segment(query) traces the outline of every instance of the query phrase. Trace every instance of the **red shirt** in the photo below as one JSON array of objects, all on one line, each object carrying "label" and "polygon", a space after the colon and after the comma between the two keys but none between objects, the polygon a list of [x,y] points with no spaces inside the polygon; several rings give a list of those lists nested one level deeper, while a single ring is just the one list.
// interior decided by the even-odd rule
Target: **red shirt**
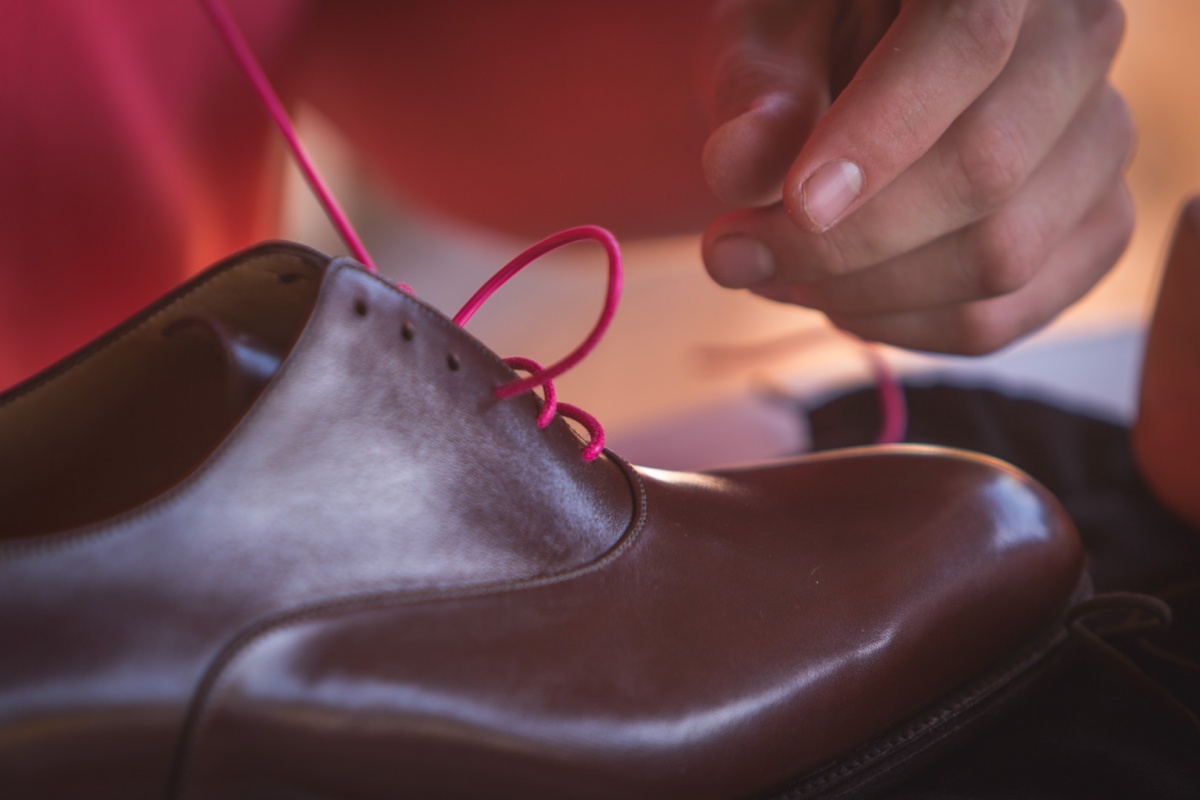
[{"label": "red shirt", "polygon": [[[695,229],[719,208],[702,182],[698,161],[705,128],[692,78],[694,45],[708,9],[696,0],[613,0],[595,5],[545,0],[317,3],[300,0],[228,0],[243,31],[284,97],[303,93],[344,127],[361,151],[412,198],[478,222],[539,235],[570,225],[596,221],[627,235]],[[194,272],[234,250],[275,235],[281,143],[196,0],[0,0],[0,312],[0,388],[28,376],[103,332]]]}]

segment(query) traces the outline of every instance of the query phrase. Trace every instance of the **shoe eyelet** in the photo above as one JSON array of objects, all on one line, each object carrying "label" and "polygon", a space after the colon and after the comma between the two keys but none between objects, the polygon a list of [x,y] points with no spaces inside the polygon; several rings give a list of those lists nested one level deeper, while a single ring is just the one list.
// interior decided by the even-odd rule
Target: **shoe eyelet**
[{"label": "shoe eyelet", "polygon": [[410,321],[406,321],[402,324],[400,332],[401,338],[405,341],[412,341],[415,337],[415,327]]},{"label": "shoe eyelet", "polygon": [[461,362],[458,356],[453,353],[449,353],[446,360],[448,368],[452,371],[458,371],[461,366]]},{"label": "shoe eyelet", "polygon": [[366,301],[361,299],[357,299],[354,304],[354,313],[360,317],[366,317],[369,309]]}]

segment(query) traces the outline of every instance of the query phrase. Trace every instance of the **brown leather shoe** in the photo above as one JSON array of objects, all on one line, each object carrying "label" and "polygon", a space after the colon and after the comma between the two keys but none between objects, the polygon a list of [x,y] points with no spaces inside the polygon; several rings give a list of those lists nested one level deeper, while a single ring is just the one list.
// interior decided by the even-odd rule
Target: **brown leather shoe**
[{"label": "brown leather shoe", "polygon": [[639,798],[818,797],[871,789],[1031,681],[1062,639],[1058,620],[1082,577],[1081,545],[1058,504],[1022,473],[989,458],[919,447],[872,448],[706,475],[634,469],[610,453],[585,463],[579,439],[561,418],[539,431],[533,394],[497,401],[493,389],[514,375],[497,357],[439,313],[352,265],[291,245],[270,245],[236,256],[199,277],[84,351],[0,399],[0,775],[8,797],[221,798],[574,797]]}]

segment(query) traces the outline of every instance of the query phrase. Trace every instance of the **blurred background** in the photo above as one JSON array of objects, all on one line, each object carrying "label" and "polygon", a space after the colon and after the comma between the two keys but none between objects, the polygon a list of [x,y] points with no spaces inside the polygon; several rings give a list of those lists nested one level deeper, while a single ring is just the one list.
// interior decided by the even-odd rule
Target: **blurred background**
[{"label": "blurred background", "polygon": [[[588,409],[605,424],[611,447],[638,464],[676,468],[700,468],[792,453],[806,446],[804,410],[871,379],[862,345],[833,331],[820,315],[714,286],[701,266],[697,236],[623,243],[627,287],[612,330],[591,357],[555,383],[563,399]],[[1092,293],[1045,330],[997,354],[981,359],[935,357],[888,349],[884,355],[909,383],[946,382],[997,387],[1012,394],[1036,397],[1112,420],[1129,420],[1135,407],[1142,333],[1153,306],[1158,274],[1175,214],[1187,195],[1200,191],[1200,6],[1187,0],[1127,0],[1127,34],[1112,77],[1132,107],[1140,138],[1129,176],[1138,217],[1134,239],[1118,266]],[[413,287],[419,297],[450,315],[497,269],[529,243],[435,217],[381,191],[326,121],[305,111],[299,119],[306,141],[360,228],[382,272]],[[549,364],[575,346],[589,331],[603,299],[605,272],[599,248],[577,246],[542,260],[498,292],[467,328],[500,356],[523,355]],[[288,236],[331,252],[344,252],[297,174],[289,175]]]}]

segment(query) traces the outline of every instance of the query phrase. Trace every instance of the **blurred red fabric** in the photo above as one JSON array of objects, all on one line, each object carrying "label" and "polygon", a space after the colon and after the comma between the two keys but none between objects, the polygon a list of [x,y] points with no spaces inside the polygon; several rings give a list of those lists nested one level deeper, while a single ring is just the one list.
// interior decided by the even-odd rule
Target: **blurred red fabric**
[{"label": "blurred red fabric", "polygon": [[[285,101],[302,97],[330,115],[386,180],[414,200],[446,214],[540,238],[557,228],[586,223],[606,225],[624,236],[694,230],[721,208],[705,188],[698,164],[705,126],[693,80],[695,48],[709,4],[692,0],[574,4],[542,0],[319,3],[306,0],[229,0],[232,11]],[[277,235],[282,144],[199,6],[188,0],[37,0],[0,0],[0,389],[21,380],[84,344],[202,267],[241,247]]]}]

